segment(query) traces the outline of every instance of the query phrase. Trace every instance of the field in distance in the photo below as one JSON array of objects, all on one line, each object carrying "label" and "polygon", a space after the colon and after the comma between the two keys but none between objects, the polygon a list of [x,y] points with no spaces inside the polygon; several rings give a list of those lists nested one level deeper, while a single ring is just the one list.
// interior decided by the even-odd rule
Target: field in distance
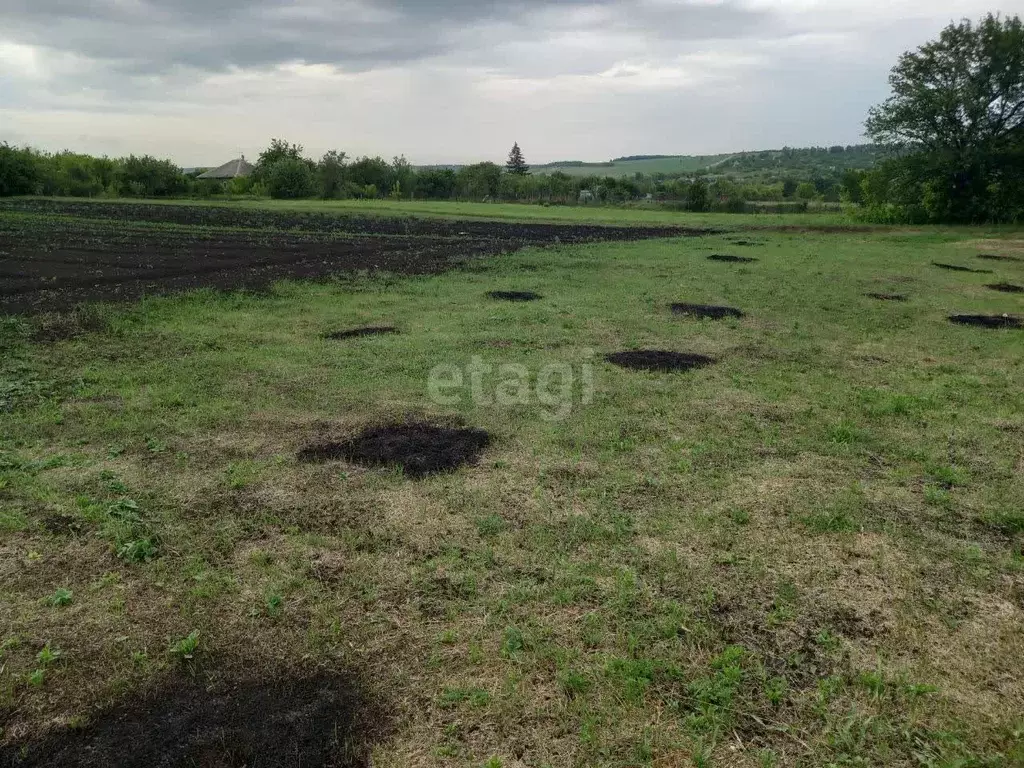
[{"label": "field in distance", "polygon": [[871,168],[880,156],[879,150],[870,144],[857,146],[824,148],[803,148],[731,153],[705,156],[688,156],[656,155],[623,157],[607,162],[593,163],[578,161],[552,163],[533,166],[531,170],[535,173],[561,172],[573,176],[630,176],[636,173],[646,174],[685,175],[700,173],[711,175],[727,174],[740,179],[773,174],[780,177],[790,174],[805,179],[818,171],[859,170]]}]

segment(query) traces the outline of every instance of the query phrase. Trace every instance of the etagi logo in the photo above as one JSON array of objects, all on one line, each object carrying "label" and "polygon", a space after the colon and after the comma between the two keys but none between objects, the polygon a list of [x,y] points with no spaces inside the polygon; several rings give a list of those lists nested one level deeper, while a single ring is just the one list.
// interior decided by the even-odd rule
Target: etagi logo
[{"label": "etagi logo", "polygon": [[525,406],[535,403],[542,405],[541,417],[548,421],[559,421],[568,417],[576,405],[588,405],[593,401],[595,386],[593,365],[590,361],[595,353],[591,350],[585,350],[583,356],[584,361],[575,366],[567,362],[546,364],[535,371],[520,363],[489,364],[478,356],[473,356],[465,365],[439,364],[431,369],[427,385],[429,398],[436,404],[450,406],[462,403],[467,398],[476,405],[505,407]]}]

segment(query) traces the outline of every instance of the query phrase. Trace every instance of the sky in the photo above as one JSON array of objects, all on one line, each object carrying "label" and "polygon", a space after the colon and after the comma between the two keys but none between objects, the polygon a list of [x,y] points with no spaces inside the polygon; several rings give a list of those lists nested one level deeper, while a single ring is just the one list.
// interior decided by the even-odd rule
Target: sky
[{"label": "sky", "polygon": [[333,148],[355,155],[405,156],[415,164],[503,161],[514,140],[532,163],[571,160],[600,161],[631,154],[707,154],[772,148],[860,143],[867,109],[887,97],[887,75],[900,53],[932,39],[949,21],[996,12],[1024,15],[1023,0],[477,0],[0,0],[0,140],[56,152],[64,148],[105,155],[152,154],[188,166],[216,166],[241,154],[254,158],[273,136],[303,145],[311,158]]}]

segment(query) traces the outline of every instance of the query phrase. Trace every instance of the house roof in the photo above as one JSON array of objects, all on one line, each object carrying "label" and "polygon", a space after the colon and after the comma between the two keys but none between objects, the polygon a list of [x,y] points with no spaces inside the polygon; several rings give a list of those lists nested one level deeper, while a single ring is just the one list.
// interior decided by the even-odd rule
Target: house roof
[{"label": "house roof", "polygon": [[246,177],[252,174],[255,168],[242,157],[230,161],[217,168],[208,171],[198,176],[199,179],[229,179],[239,177]]}]

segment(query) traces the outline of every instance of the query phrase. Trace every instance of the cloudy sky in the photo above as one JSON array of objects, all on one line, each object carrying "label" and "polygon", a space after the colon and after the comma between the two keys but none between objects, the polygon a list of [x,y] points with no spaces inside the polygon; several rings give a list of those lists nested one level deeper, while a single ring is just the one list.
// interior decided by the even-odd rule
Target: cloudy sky
[{"label": "cloudy sky", "polygon": [[416,164],[502,159],[514,140],[534,163],[565,159],[602,160],[626,154],[706,154],[739,150],[859,142],[867,108],[887,96],[886,75],[900,52],[931,39],[949,21],[990,11],[1024,14],[1023,0],[467,0],[0,0],[0,140],[52,150],[67,148],[101,154],[152,153],[187,165],[217,165],[241,153],[254,157],[273,135],[303,144],[313,157],[333,147],[354,154],[405,155]]}]

